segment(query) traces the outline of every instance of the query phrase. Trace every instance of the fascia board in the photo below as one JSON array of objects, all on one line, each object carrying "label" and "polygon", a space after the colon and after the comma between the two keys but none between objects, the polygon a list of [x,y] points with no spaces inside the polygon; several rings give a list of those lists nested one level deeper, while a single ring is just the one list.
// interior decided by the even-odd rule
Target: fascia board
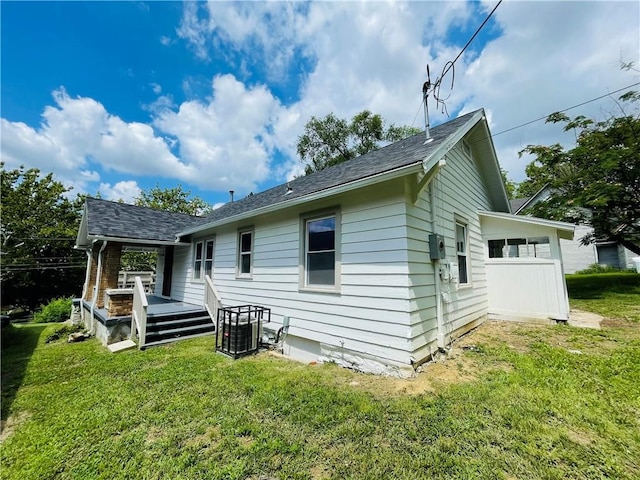
[{"label": "fascia board", "polygon": [[536,217],[522,216],[512,214],[508,214],[500,212],[478,211],[479,216],[528,224],[553,228],[557,229],[561,238],[572,239],[575,231],[575,225],[571,223],[542,219]]},{"label": "fascia board", "polygon": [[141,239],[131,238],[117,237],[98,235],[89,235],[87,238],[91,241],[109,241],[114,242],[135,244],[158,245],[190,245],[190,242],[184,242],[161,240],[155,240]]}]

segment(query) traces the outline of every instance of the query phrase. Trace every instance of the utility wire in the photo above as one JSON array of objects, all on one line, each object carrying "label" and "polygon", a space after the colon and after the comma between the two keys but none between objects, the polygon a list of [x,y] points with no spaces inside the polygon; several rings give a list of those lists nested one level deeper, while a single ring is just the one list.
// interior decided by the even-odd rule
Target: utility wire
[{"label": "utility wire", "polygon": [[489,14],[475,32],[457,56],[453,61],[448,63],[441,75],[440,79],[442,79],[454,65],[460,57],[469,46],[485,25],[499,6],[503,2],[500,0],[498,2]]},{"label": "utility wire", "polygon": [[[425,85],[427,89],[430,87],[437,105],[442,105],[443,109],[442,111],[448,115],[445,102],[449,97],[454,86],[455,76],[455,64],[487,23],[502,2],[502,0],[499,0],[498,2],[489,14],[467,42],[465,45],[455,58],[454,60],[446,63],[440,76],[431,84],[429,78]],[[453,69],[450,91],[449,95],[445,98],[441,98],[440,91],[442,82],[447,73]],[[428,91],[426,91],[425,94],[425,102],[428,95]]]},{"label": "utility wire", "polygon": [[[607,97],[611,95],[636,86],[640,85],[640,81],[635,83],[627,86],[591,99],[580,103],[552,113],[562,113],[579,107]],[[504,130],[497,133],[491,135],[491,138],[511,131],[531,124],[539,121],[547,119],[551,114],[549,114],[524,123]]]}]

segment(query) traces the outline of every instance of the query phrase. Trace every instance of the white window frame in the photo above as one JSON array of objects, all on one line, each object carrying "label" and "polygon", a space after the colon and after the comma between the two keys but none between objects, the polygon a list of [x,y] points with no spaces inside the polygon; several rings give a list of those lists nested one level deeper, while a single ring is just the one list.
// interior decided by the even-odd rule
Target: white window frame
[{"label": "white window frame", "polygon": [[[215,253],[215,238],[200,239],[194,243],[192,259],[192,281],[200,282],[204,281],[205,276],[207,273],[207,264],[210,263],[210,275],[213,276],[213,268]],[[210,244],[211,246],[211,251],[209,257],[207,249]],[[201,257],[198,259],[198,247],[200,246]],[[197,266],[199,263],[199,271],[197,274]]]},{"label": "white window frame", "polygon": [[[492,261],[496,260],[520,258],[525,259],[537,259],[548,260],[552,258],[551,251],[551,237],[547,235],[529,235],[531,236],[509,237],[490,238],[486,240],[487,258]],[[489,245],[491,242],[499,241],[503,242],[501,251],[502,255],[501,257],[491,256],[492,251]],[[526,247],[526,255],[520,255],[520,249],[517,249],[518,253],[517,255],[510,255],[509,245],[516,246],[520,246],[522,245]],[[537,254],[537,245],[547,245],[549,249],[548,256]],[[543,243],[535,241],[542,238],[548,240]],[[518,240],[524,240],[524,243],[512,243]],[[533,245],[534,256],[529,254]]]},{"label": "white window frame", "polygon": [[[299,290],[329,293],[340,293],[341,265],[341,214],[339,208],[319,212],[302,215],[300,221],[300,251],[299,274]],[[330,218],[334,218],[334,259],[334,281],[333,285],[318,284],[310,284],[308,280],[308,270],[307,266],[308,260],[308,225],[312,222]],[[325,253],[330,250],[311,253]]]},{"label": "white window frame", "polygon": [[[464,219],[455,218],[455,234],[456,256],[456,261],[458,265],[458,282],[460,286],[471,285],[471,272],[469,258],[469,233],[468,224]],[[462,227],[464,237],[463,242],[459,242],[458,231],[458,227]],[[462,270],[461,266],[464,262],[466,277],[463,282],[462,273],[461,275]],[[461,247],[460,243],[463,243],[462,248]]]},{"label": "white window frame", "polygon": [[[254,227],[246,228],[238,230],[237,244],[236,278],[251,278],[253,273],[254,247],[254,240],[255,238]],[[244,235],[251,235],[251,239],[249,249],[248,251],[242,251],[242,240]],[[243,256],[249,255],[249,272],[242,272],[242,262]]]}]

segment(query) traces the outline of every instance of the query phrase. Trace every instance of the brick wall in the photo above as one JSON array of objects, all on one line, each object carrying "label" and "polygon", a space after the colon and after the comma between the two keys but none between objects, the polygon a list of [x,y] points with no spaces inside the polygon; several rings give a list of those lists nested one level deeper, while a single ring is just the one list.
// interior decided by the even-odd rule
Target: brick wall
[{"label": "brick wall", "polygon": [[104,308],[104,294],[107,289],[116,289],[118,286],[118,275],[120,268],[122,248],[122,244],[114,242],[109,242],[103,252],[102,265],[102,272],[98,289],[96,308]]},{"label": "brick wall", "polygon": [[88,281],[87,289],[85,293],[84,300],[91,301],[95,284],[97,272],[98,252],[99,248],[94,248],[94,249],[91,255],[91,262],[89,268],[90,269]]},{"label": "brick wall", "polygon": [[133,308],[133,289],[110,289],[105,292],[104,302],[107,312],[108,318],[124,316],[130,316]]}]

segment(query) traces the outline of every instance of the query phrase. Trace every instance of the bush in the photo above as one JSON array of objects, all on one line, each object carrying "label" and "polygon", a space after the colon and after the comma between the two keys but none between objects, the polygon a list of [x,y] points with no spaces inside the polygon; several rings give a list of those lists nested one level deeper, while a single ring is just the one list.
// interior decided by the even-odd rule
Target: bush
[{"label": "bush", "polygon": [[622,270],[620,268],[608,265],[592,264],[586,269],[575,272],[575,274],[582,275],[594,274],[601,273],[611,273],[615,272],[618,273]]},{"label": "bush", "polygon": [[41,306],[34,316],[34,322],[39,323],[59,322],[63,322],[69,319],[71,314],[72,302],[72,298],[59,298],[51,300],[46,306]]}]

